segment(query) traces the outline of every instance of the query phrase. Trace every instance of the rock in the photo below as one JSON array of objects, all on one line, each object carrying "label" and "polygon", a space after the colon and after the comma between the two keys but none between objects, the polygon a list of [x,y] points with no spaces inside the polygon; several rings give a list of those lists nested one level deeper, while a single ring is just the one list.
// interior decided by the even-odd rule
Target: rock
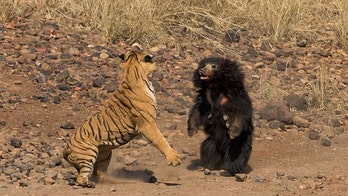
[{"label": "rock", "polygon": [[277,171],[277,173],[276,174],[278,179],[281,179],[284,175],[285,177],[285,173],[282,171]]},{"label": "rock", "polygon": [[190,150],[188,147],[183,147],[182,149],[182,153],[187,154],[191,151]]},{"label": "rock", "polygon": [[116,190],[117,190],[115,186],[114,186],[110,188],[109,191],[110,192],[116,192]]},{"label": "rock", "polygon": [[63,59],[68,59],[72,57],[74,55],[64,53],[60,55],[60,58]]},{"label": "rock", "polygon": [[211,170],[210,170],[206,168],[205,168],[203,172],[204,172],[205,175],[210,175],[212,173]]},{"label": "rock", "polygon": [[308,121],[308,120],[298,116],[294,116],[293,119],[293,123],[298,127],[308,128],[310,124]]},{"label": "rock", "polygon": [[51,169],[48,170],[44,172],[45,176],[46,177],[50,178],[55,179],[57,178],[58,172]]},{"label": "rock", "polygon": [[333,127],[340,127],[341,125],[341,123],[340,119],[334,118],[336,119],[330,119],[331,125]]},{"label": "rock", "polygon": [[306,47],[307,43],[307,40],[303,39],[299,40],[296,42],[296,44],[299,48],[300,47]]},{"label": "rock", "polygon": [[320,137],[319,133],[315,131],[314,132],[313,130],[309,132],[308,137],[309,139],[314,140],[318,140]]},{"label": "rock", "polygon": [[70,85],[63,83],[61,84],[57,84],[57,86],[56,87],[60,90],[65,91],[69,91],[72,87]]},{"label": "rock", "polygon": [[262,55],[264,60],[270,61],[274,61],[276,59],[276,55],[274,53],[268,52],[263,52]]},{"label": "rock", "polygon": [[74,128],[74,123],[69,121],[67,122],[63,122],[60,127],[60,128],[65,129],[74,129],[75,127]]},{"label": "rock", "polygon": [[331,143],[330,139],[326,138],[322,138],[324,139],[321,139],[321,145],[329,147],[330,145],[331,147]]},{"label": "rock", "polygon": [[240,40],[240,36],[238,32],[238,30],[231,30],[227,31],[224,37],[224,41],[232,43],[238,43]]},{"label": "rock", "polygon": [[11,138],[10,143],[10,145],[16,148],[20,148],[22,145],[22,140],[18,138]]},{"label": "rock", "polygon": [[141,146],[145,146],[149,144],[149,141],[147,140],[141,139],[137,139],[139,140],[135,140],[134,142],[139,145]]},{"label": "rock", "polygon": [[265,177],[257,175],[254,175],[249,178],[254,182],[261,182],[261,183],[266,181]]},{"label": "rock", "polygon": [[109,58],[109,55],[106,53],[102,53],[98,56],[100,57],[98,58],[105,59]]},{"label": "rock", "polygon": [[290,124],[292,121],[293,115],[290,111],[289,107],[286,104],[278,102],[269,102],[260,112],[260,119],[266,119],[267,121],[276,120],[277,120],[286,124]]},{"label": "rock", "polygon": [[19,182],[19,186],[22,187],[27,187],[29,185],[29,181],[26,179],[21,179]]},{"label": "rock", "polygon": [[60,96],[54,96],[53,99],[53,103],[56,104],[60,104],[61,98],[60,100]]},{"label": "rock", "polygon": [[71,48],[68,49],[68,53],[73,56],[80,56],[80,51],[76,48],[71,47]]},{"label": "rock", "polygon": [[285,130],[285,125],[284,123],[277,120],[272,120],[268,122],[268,128],[275,129]]},{"label": "rock", "polygon": [[136,164],[137,160],[137,159],[131,156],[127,155],[126,155],[123,160],[123,163],[126,165],[132,165]]},{"label": "rock", "polygon": [[287,105],[291,108],[296,108],[298,110],[302,111],[307,110],[308,106],[308,104],[305,98],[304,97],[304,96],[297,95],[291,94],[292,95],[285,96],[284,99],[287,103]]},{"label": "rock", "polygon": [[105,80],[101,78],[97,78],[93,80],[93,85],[92,83],[93,87],[99,88],[102,87],[103,84],[104,86]]},{"label": "rock", "polygon": [[6,122],[2,120],[0,122],[0,126],[6,126]]},{"label": "rock", "polygon": [[267,41],[262,41],[260,48],[261,50],[266,51],[270,51],[272,49],[271,44]]},{"label": "rock", "polygon": [[239,182],[245,182],[247,180],[248,176],[245,174],[235,174],[236,181]]},{"label": "rock", "polygon": [[149,179],[149,183],[156,183],[157,182],[157,178],[155,176],[151,176]]},{"label": "rock", "polygon": [[46,185],[51,185],[55,184],[55,180],[54,179],[49,177],[45,177],[43,180],[43,183]]},{"label": "rock", "polygon": [[5,167],[3,171],[3,173],[7,175],[11,175],[18,172],[18,170],[16,168],[12,167]]},{"label": "rock", "polygon": [[290,68],[289,62],[286,60],[282,59],[278,59],[276,62],[276,69],[279,71],[285,71],[289,66]]},{"label": "rock", "polygon": [[32,97],[34,98],[41,101],[42,102],[49,102],[49,96],[45,94],[37,94]]}]

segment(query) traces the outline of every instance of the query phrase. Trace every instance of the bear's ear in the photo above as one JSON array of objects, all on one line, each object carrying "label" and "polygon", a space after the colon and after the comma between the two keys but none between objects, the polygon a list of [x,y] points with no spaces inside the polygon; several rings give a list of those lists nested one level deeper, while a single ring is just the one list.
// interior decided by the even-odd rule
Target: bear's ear
[{"label": "bear's ear", "polygon": [[123,58],[125,58],[125,54],[121,54],[117,55],[122,59],[122,61],[126,60]]}]

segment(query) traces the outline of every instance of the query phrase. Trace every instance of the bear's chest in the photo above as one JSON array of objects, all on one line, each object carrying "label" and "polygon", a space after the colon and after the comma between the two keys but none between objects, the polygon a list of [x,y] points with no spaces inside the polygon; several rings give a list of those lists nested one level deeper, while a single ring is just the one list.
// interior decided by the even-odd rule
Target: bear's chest
[{"label": "bear's chest", "polygon": [[207,89],[206,92],[207,101],[208,101],[210,105],[213,105],[214,104],[212,96],[212,91],[209,89]]}]

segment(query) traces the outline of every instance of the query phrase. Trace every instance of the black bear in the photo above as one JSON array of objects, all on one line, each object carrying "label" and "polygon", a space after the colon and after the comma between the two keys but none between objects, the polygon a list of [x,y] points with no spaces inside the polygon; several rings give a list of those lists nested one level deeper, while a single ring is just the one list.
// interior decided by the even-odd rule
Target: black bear
[{"label": "black bear", "polygon": [[223,169],[228,171],[232,175],[244,172],[252,150],[252,137],[253,133],[252,112],[252,105],[249,96],[244,87],[244,75],[238,62],[218,57],[212,57],[201,60],[198,67],[194,72],[193,79],[194,86],[198,89],[195,103],[190,111],[188,121],[188,135],[191,136],[196,132],[203,129],[207,136],[206,140],[201,144],[200,153],[202,166],[208,169],[213,170]]}]

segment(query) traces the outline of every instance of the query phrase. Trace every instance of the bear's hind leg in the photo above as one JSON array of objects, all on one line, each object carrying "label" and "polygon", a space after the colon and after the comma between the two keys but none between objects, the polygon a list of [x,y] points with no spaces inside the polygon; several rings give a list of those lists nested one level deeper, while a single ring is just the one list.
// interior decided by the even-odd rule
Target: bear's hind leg
[{"label": "bear's hind leg", "polygon": [[212,138],[208,137],[202,144],[200,149],[201,159],[201,164],[203,167],[211,170],[222,169],[221,167],[222,167],[221,163],[223,163],[223,159],[224,155],[220,152],[218,151],[216,141],[215,142]]}]

